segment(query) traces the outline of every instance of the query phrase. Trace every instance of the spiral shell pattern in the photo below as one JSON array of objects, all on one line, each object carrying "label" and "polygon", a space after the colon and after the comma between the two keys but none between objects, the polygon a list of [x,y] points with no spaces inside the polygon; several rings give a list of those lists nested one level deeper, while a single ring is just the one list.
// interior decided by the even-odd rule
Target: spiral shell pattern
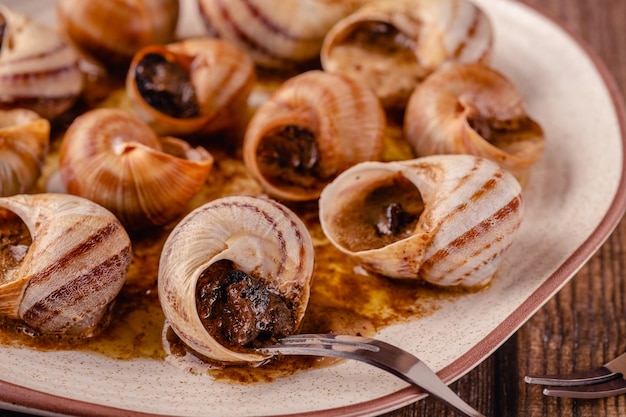
[{"label": "spiral shell pattern", "polygon": [[395,0],[370,2],[335,24],[325,37],[320,56],[323,70],[340,73],[364,82],[374,91],[386,107],[403,107],[415,86],[445,62],[489,62],[493,40],[491,23],[484,12],[470,1],[464,0]]},{"label": "spiral shell pattern", "polygon": [[523,216],[523,202],[520,185],[512,175],[490,160],[469,155],[437,155],[399,162],[363,162],[344,172],[324,190],[320,198],[320,224],[329,241],[339,249],[373,272],[394,278],[420,279],[439,286],[475,287],[484,285],[490,281],[502,260],[502,255],[513,242]]},{"label": "spiral shell pattern", "polygon": [[79,68],[79,57],[76,51],[55,31],[38,23],[26,16],[0,5],[0,16],[4,22],[4,32],[0,40],[0,108],[11,109],[20,107],[33,110],[43,117],[52,119],[70,108],[82,91],[83,87],[83,76]]},{"label": "spiral shell pattern", "polygon": [[265,356],[249,351],[235,350],[218,342],[206,329],[200,319],[196,305],[196,285],[201,275],[211,266],[223,260],[231,261],[238,269],[262,282],[272,291],[280,295],[290,307],[295,318],[297,327],[303,318],[309,299],[314,259],[313,245],[307,228],[297,216],[283,205],[265,198],[246,196],[231,196],[217,199],[198,208],[185,217],[174,229],[164,245],[159,266],[158,291],[162,307],[169,325],[186,345],[195,352],[214,361],[226,363],[258,362],[264,360]]},{"label": "spiral shell pattern", "polygon": [[386,121],[384,112],[378,100],[369,89],[359,82],[339,75],[316,70],[312,70],[289,79],[256,111],[248,125],[244,139],[243,154],[246,167],[270,195],[284,200],[303,201],[316,199],[324,186],[342,171],[359,162],[382,159]]},{"label": "spiral shell pattern", "polygon": [[290,66],[303,66],[317,59],[325,34],[336,22],[360,6],[365,0],[282,0],[279,8],[273,0],[198,0],[199,10],[209,34],[235,43],[243,49],[261,66],[275,68]]},{"label": "spiral shell pattern", "polygon": [[187,142],[169,137],[160,139],[150,128],[135,116],[122,110],[101,108],[87,112],[75,119],[66,132],[60,149],[59,170],[67,192],[87,198],[111,210],[128,229],[135,229],[163,225],[183,215],[189,201],[202,187],[213,164],[213,156],[202,147],[192,148]]},{"label": "spiral shell pattern", "polygon": [[8,196],[31,191],[39,178],[49,149],[50,131],[50,124],[48,120],[41,117],[33,111],[22,109],[0,111],[0,162],[0,196]]},{"label": "spiral shell pattern", "polygon": [[178,0],[112,0],[102,1],[58,0],[57,5],[57,15],[59,19],[61,29],[82,52],[94,58],[101,63],[110,67],[120,67],[127,66],[134,54],[142,47],[154,44],[164,44],[173,40],[177,26],[180,6]]},{"label": "spiral shell pattern", "polygon": [[481,64],[451,64],[443,67],[432,75],[413,92],[406,108],[404,126],[405,136],[418,156],[432,155],[446,153],[466,153],[488,158],[498,163],[523,181],[531,167],[540,159],[545,147],[545,138],[541,126],[529,117],[525,109],[523,97],[514,84],[497,70]]},{"label": "spiral shell pattern", "polygon": [[121,224],[109,211],[83,198],[62,194],[33,194],[0,198],[0,211],[5,210],[15,213],[25,224],[30,232],[32,242],[19,266],[10,273],[10,280],[0,286],[0,315],[22,320],[33,328],[40,332],[86,337],[92,335],[124,284],[130,263],[130,239]]}]

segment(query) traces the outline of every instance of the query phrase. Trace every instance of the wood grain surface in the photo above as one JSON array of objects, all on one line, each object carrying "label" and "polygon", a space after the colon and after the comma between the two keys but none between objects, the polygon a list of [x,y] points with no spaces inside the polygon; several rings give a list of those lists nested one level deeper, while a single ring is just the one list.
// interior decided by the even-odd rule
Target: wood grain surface
[{"label": "wood grain surface", "polygon": [[[537,417],[541,416],[578,417],[626,416],[626,395],[598,400],[573,400],[543,396],[541,387],[524,384],[523,377],[528,374],[564,373],[582,370],[597,366],[626,351],[626,220],[622,221],[607,241],[570,282],[498,350],[472,371],[450,386],[465,399],[489,417]],[[610,72],[622,95],[626,95],[626,0],[522,0],[527,4],[556,21],[575,37],[590,47]],[[384,415],[385,417],[450,416],[456,415],[429,397],[414,404]]]}]

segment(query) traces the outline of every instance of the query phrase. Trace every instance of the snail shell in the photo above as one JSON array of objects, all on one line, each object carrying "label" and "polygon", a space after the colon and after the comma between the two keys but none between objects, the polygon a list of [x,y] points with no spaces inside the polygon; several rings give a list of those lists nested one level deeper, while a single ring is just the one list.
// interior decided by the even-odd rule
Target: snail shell
[{"label": "snail shell", "polygon": [[[0,289],[0,315],[21,320],[39,332],[85,337],[90,336],[105,316],[111,304],[123,286],[131,259],[130,240],[122,225],[109,211],[83,198],[62,194],[33,194],[0,198],[0,221],[6,221],[12,213],[18,216],[28,228],[32,241],[16,268],[3,271],[4,279]],[[2,250],[10,250],[10,244]]]},{"label": "snail shell", "polygon": [[317,59],[325,34],[335,23],[365,2],[364,0],[282,0],[278,8],[276,2],[271,0],[228,0],[198,0],[199,10],[208,31],[212,35],[235,43],[247,52],[257,64],[263,67],[278,68],[304,66]]},{"label": "snail shell", "polygon": [[126,79],[127,93],[135,113],[160,135],[188,135],[194,133],[212,133],[222,130],[239,127],[247,113],[247,99],[255,83],[256,76],[253,62],[244,52],[233,44],[221,40],[206,38],[194,38],[163,46],[149,46],[141,49],[134,57]]},{"label": "snail shell", "polygon": [[142,47],[153,44],[163,44],[173,40],[177,25],[179,13],[179,0],[111,0],[103,1],[59,0],[57,4],[57,15],[59,19],[61,29],[82,52],[109,67],[123,66],[128,64],[135,53]]},{"label": "snail shell", "polygon": [[403,107],[415,86],[446,61],[473,62],[488,62],[492,50],[493,36],[491,24],[482,10],[467,0],[394,0],[370,2],[335,24],[325,37],[320,56],[323,70],[340,73],[361,80],[373,89],[385,107]]},{"label": "snail shell", "polygon": [[489,282],[502,260],[502,255],[511,244],[522,220],[523,204],[520,185],[512,175],[490,160],[469,155],[436,155],[399,162],[363,162],[344,172],[323,191],[319,203],[321,228],[332,244],[371,271],[393,278],[420,279],[439,286],[475,287],[484,285]]},{"label": "snail shell", "polygon": [[70,108],[83,89],[83,76],[79,68],[79,55],[56,31],[42,25],[26,16],[0,5],[0,30],[0,55],[0,108],[11,109],[20,107],[30,109],[50,120]]},{"label": "snail shell", "polygon": [[[277,331],[295,332],[299,328],[308,303],[314,260],[313,244],[305,225],[293,212],[275,201],[259,197],[229,196],[209,202],[190,213],[175,227],[164,245],[159,266],[158,289],[161,305],[168,323],[186,346],[203,357],[219,363],[261,362],[266,357],[246,349],[247,344],[261,342],[258,338],[281,336]],[[248,275],[254,285],[238,288],[241,282],[224,280],[223,272]],[[265,310],[258,317],[246,312],[246,303],[251,303],[250,310]],[[279,299],[279,307],[262,305],[271,297]],[[210,323],[205,327],[198,311],[204,311]],[[284,319],[289,323],[286,330],[277,328]],[[229,335],[233,327],[238,327],[241,334]],[[209,304],[212,309],[208,314],[201,303]],[[204,290],[204,299],[196,296]],[[227,301],[223,300],[227,293],[232,297]],[[251,330],[245,333],[241,328]],[[279,312],[274,316],[272,310]],[[235,326],[228,325],[235,321]]]},{"label": "snail shell", "polygon": [[462,64],[452,63],[443,67],[415,89],[409,101],[405,114],[404,130],[406,137],[418,156],[446,153],[467,153],[492,159],[523,181],[529,169],[540,159],[546,144],[541,126],[528,116],[525,110],[522,96],[513,83],[496,70],[482,64]]},{"label": "snail shell", "polygon": [[24,109],[0,110],[0,196],[7,196],[26,192],[32,190],[40,176],[49,149],[50,129],[50,122],[33,111]]},{"label": "snail shell", "polygon": [[244,137],[243,156],[247,168],[269,194],[279,199],[301,201],[317,199],[323,187],[342,171],[359,162],[382,159],[384,134],[386,123],[385,114],[378,100],[369,89],[359,82],[340,75],[314,70],[303,73],[288,80],[265,102],[258,108],[249,123]]},{"label": "snail shell", "polygon": [[133,229],[164,225],[183,214],[189,201],[202,187],[213,164],[213,156],[202,147],[193,148],[186,142],[172,137],[160,138],[144,123],[132,114],[118,109],[101,108],[89,111],[76,118],[66,132],[61,145],[59,160],[59,173],[67,192],[87,198],[105,207],[114,213],[127,228]]}]

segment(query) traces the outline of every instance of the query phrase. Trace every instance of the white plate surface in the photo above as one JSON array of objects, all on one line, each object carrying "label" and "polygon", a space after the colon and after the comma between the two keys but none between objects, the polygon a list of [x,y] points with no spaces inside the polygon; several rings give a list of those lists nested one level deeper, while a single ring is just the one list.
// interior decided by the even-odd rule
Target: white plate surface
[{"label": "white plate surface", "polygon": [[[605,240],[621,218],[625,205],[624,180],[624,126],[626,118],[623,102],[610,76],[592,52],[551,20],[521,4],[506,0],[477,0],[494,24],[496,41],[493,65],[509,77],[523,93],[528,112],[543,126],[547,137],[547,148],[543,158],[533,170],[525,188],[526,217],[516,242],[507,253],[493,285],[483,291],[463,297],[428,316],[408,323],[385,328],[377,337],[405,348],[418,356],[449,382],[461,377],[493,352],[572,277]],[[0,399],[5,407],[50,415],[63,414],[119,415],[141,413],[183,416],[322,415],[375,415],[409,404],[421,396],[397,378],[363,364],[348,362],[329,368],[312,370],[269,383],[240,385],[214,381],[210,377],[188,374],[161,361],[146,359],[116,361],[100,355],[75,351],[47,352],[16,348],[0,348]],[[53,2],[46,0],[3,0],[5,4],[49,22],[54,20]],[[192,6],[184,2],[185,31],[197,30],[199,23]]]}]

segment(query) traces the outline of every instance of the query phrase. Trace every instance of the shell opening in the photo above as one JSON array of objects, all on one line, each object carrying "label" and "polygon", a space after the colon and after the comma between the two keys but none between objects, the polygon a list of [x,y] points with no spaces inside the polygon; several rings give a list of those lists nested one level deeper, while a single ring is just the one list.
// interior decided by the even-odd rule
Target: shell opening
[{"label": "shell opening", "polygon": [[349,250],[355,252],[380,248],[409,237],[413,234],[416,228],[421,214],[424,210],[424,201],[419,190],[409,180],[399,173],[388,176],[384,176],[378,181],[361,190],[345,202],[341,209],[336,212],[333,221],[337,242]]},{"label": "shell opening", "polygon": [[24,258],[28,249],[32,243],[32,239],[29,231],[25,223],[14,213],[8,210],[0,209],[0,286],[11,282],[13,273],[20,265]]},{"label": "shell opening", "polygon": [[323,175],[320,168],[321,157],[314,132],[303,127],[292,125],[278,127],[268,132],[260,143],[257,152],[257,159],[261,173],[267,181],[280,188],[286,189],[291,188],[321,191],[330,179]]},{"label": "shell opening", "polygon": [[203,325],[215,340],[234,351],[261,345],[272,339],[295,333],[297,325],[292,309],[287,301],[263,282],[239,270],[233,262],[228,260],[220,260],[207,268],[200,276],[196,285],[196,307]]},{"label": "shell opening", "polygon": [[164,56],[154,53],[148,53],[136,64],[135,75],[136,84],[140,94],[149,105],[159,111],[172,117],[183,119],[197,117],[200,113],[198,101],[189,74],[185,69],[173,62],[167,60]]},{"label": "shell opening", "polygon": [[508,119],[487,118],[477,115],[475,116],[468,116],[467,121],[469,126],[479,135],[493,146],[509,154],[522,156],[527,153],[531,152],[534,148],[528,147],[528,142],[534,140],[538,142],[542,141],[543,134],[542,129],[538,124],[528,117],[524,117]]},{"label": "shell opening", "polygon": [[400,31],[394,26],[388,23],[379,21],[366,21],[357,26],[350,32],[348,32],[343,40],[343,45],[350,45],[361,48],[378,56],[387,57],[391,55],[395,55],[395,59],[404,62],[415,62],[416,58],[413,51],[415,48],[415,41],[410,38]]}]

